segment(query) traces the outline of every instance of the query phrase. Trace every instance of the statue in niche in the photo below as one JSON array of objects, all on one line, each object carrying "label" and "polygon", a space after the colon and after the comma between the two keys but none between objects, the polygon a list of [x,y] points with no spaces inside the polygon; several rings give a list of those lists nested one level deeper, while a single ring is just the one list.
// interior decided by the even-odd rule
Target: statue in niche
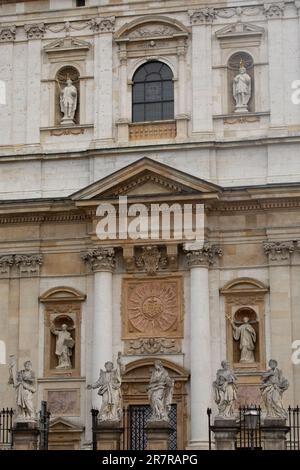
[{"label": "statue in niche", "polygon": [[100,369],[100,374],[98,380],[93,384],[87,386],[88,390],[99,388],[98,395],[102,396],[102,404],[99,413],[98,421],[120,421],[122,417],[122,397],[121,393],[122,375],[123,369],[121,357],[121,351],[118,355],[116,368],[114,368],[113,362],[109,361],[105,363],[105,370]]},{"label": "statue in niche", "polygon": [[214,399],[218,407],[219,412],[219,416],[223,418],[232,418],[234,415],[234,409],[237,397],[237,384],[236,386],[237,379],[233,371],[229,368],[229,363],[225,360],[221,362],[222,368],[218,370],[216,375],[216,379],[213,383]]},{"label": "statue in niche", "polygon": [[16,360],[15,356],[10,356],[9,373],[9,384],[13,385],[16,391],[17,419],[17,421],[34,421],[36,418],[36,414],[33,403],[33,395],[36,391],[35,384],[35,375],[32,369],[32,364],[30,360],[26,361],[24,364],[24,369],[17,371],[16,364]]},{"label": "statue in niche", "polygon": [[67,324],[62,324],[61,329],[55,327],[53,323],[50,326],[50,330],[52,334],[56,336],[56,346],[55,353],[58,358],[58,364],[55,369],[72,369],[71,358],[75,342],[70,333]]},{"label": "statue in niche", "polygon": [[168,373],[164,368],[162,363],[160,360],[156,360],[154,364],[154,368],[152,370],[149,385],[147,389],[152,413],[150,421],[169,421],[169,412],[170,412],[174,386],[174,380],[170,377]]},{"label": "statue in niche", "polygon": [[236,102],[235,113],[248,112],[248,103],[251,97],[251,77],[247,73],[246,68],[242,59],[240,61],[239,73],[234,77],[233,82],[233,96]]},{"label": "statue in niche", "polygon": [[61,124],[74,124],[74,118],[77,107],[77,95],[78,95],[76,87],[73,84],[73,82],[68,76],[65,87],[62,90],[58,79],[57,82],[59,87],[60,93],[60,107],[61,111],[64,115],[61,121]]},{"label": "statue in niche", "polygon": [[269,362],[269,369],[262,374],[262,384],[260,388],[262,396],[266,409],[266,418],[278,418],[287,419],[287,413],[283,406],[282,400],[282,396],[284,392],[288,389],[289,383],[287,379],[283,376],[282,371],[278,369],[277,365],[278,365],[277,361],[272,358]]},{"label": "statue in niche", "polygon": [[254,352],[256,343],[256,331],[252,326],[249,321],[249,317],[245,316],[241,325],[237,326],[234,321],[230,321],[233,329],[233,337],[235,341],[240,341],[239,346],[241,352],[239,362],[242,363],[251,363],[255,362]]}]

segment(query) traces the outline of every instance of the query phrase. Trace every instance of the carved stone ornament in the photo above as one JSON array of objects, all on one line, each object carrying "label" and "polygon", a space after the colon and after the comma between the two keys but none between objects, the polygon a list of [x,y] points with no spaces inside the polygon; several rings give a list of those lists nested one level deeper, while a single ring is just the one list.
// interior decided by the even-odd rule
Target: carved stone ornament
[{"label": "carved stone ornament", "polygon": [[216,12],[214,8],[212,8],[206,7],[208,8],[204,8],[197,10],[193,11],[189,11],[188,13],[190,17],[190,22],[191,24],[212,23],[216,16]]},{"label": "carved stone ornament", "polygon": [[94,248],[90,249],[85,253],[82,254],[82,259],[89,264],[90,268],[94,271],[111,271],[115,267],[115,263],[114,248],[100,247],[98,248]]},{"label": "carved stone ornament", "polygon": [[15,25],[11,25],[9,26],[4,26],[0,28],[0,42],[3,42],[14,41],[16,36],[16,27]]},{"label": "carved stone ornament", "polygon": [[284,2],[279,2],[281,3],[268,3],[264,4],[264,12],[266,17],[269,18],[278,18],[282,16],[283,16],[284,12],[285,5]]},{"label": "carved stone ornament", "polygon": [[45,25],[44,23],[41,23],[37,24],[32,24],[24,25],[24,28],[28,39],[39,39],[43,38],[45,31]]},{"label": "carved stone ornament", "polygon": [[126,354],[131,355],[137,355],[170,354],[174,354],[179,353],[181,349],[178,340],[166,338],[155,338],[143,338],[129,341],[125,343]]},{"label": "carved stone ornament", "polygon": [[263,246],[264,252],[268,256],[270,261],[280,261],[289,260],[290,255],[295,251],[295,246],[293,242],[293,241],[276,241],[271,242],[267,241],[269,242],[264,242]]},{"label": "carved stone ornament", "polygon": [[135,29],[127,35],[130,39],[147,38],[166,36],[171,36],[179,32],[178,31],[177,29],[171,26],[165,25],[164,25],[151,24],[146,26]]},{"label": "carved stone ornament", "polygon": [[4,256],[0,256],[0,277],[4,277],[9,275],[10,269],[14,262],[14,258],[13,255],[2,255]]},{"label": "carved stone ornament", "polygon": [[155,275],[158,270],[166,267],[167,263],[167,259],[164,255],[163,257],[160,250],[157,246],[142,246],[142,252],[136,259],[136,265],[141,269],[145,269],[148,275]]},{"label": "carved stone ornament", "polygon": [[218,246],[205,243],[202,249],[190,250],[184,250],[186,254],[187,262],[189,267],[198,266],[207,266],[212,265],[215,261],[217,257],[221,257],[223,255],[223,251]]},{"label": "carved stone ornament", "polygon": [[43,263],[43,255],[39,254],[33,254],[31,255],[15,255],[15,262],[16,266],[18,266],[20,274],[21,275],[26,275],[30,276],[39,274],[39,269],[40,267]]},{"label": "carved stone ornament", "polygon": [[90,22],[90,28],[95,32],[105,33],[108,32],[114,32],[115,18],[116,17],[110,17],[106,18],[93,18]]}]

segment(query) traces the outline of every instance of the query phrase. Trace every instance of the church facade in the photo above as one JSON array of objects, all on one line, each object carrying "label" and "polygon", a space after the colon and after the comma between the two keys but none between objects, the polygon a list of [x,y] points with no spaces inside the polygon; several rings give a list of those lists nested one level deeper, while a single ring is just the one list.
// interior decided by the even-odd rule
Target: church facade
[{"label": "church facade", "polygon": [[[174,381],[173,412],[177,449],[206,449],[208,437],[206,409],[214,406],[212,383],[223,359],[228,360],[238,379],[238,403],[261,403],[260,386],[262,374],[271,358],[276,359],[290,385],[284,396],[284,406],[300,404],[300,368],[293,354],[300,338],[300,163],[299,158],[300,124],[299,84],[300,76],[300,4],[298,0],[270,1],[130,0],[116,2],[108,0],[46,0],[0,1],[0,342],[6,358],[0,366],[0,407],[15,407],[15,397],[8,379],[9,356],[15,355],[19,369],[30,359],[36,378],[35,408],[45,399],[51,412],[50,448],[82,449],[91,446],[91,408],[102,404],[97,391],[86,388],[97,380],[107,360],[115,364],[120,351],[123,360],[122,393],[126,430],[130,427],[127,410],[148,405],[147,387],[154,362],[159,359]],[[186,209],[192,221],[188,229],[194,228],[198,208],[202,239],[194,243],[175,229],[176,209],[185,229]],[[108,213],[113,216],[110,225],[103,222]],[[169,233],[165,233],[163,222],[169,222]],[[101,236],[104,225],[110,236]],[[128,226],[136,228],[130,236]],[[126,208],[127,224],[122,219]]]}]

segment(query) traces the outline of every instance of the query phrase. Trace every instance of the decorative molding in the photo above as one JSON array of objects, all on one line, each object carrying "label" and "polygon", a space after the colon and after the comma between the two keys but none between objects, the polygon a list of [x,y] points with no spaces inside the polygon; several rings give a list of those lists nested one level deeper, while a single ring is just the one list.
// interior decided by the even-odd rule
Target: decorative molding
[{"label": "decorative molding", "polygon": [[8,26],[2,26],[0,29],[0,42],[7,42],[14,41],[16,36],[16,26],[14,25],[10,25]]},{"label": "decorative molding", "polygon": [[77,25],[78,26],[75,26],[75,22],[71,22],[67,21],[62,24],[64,25],[48,25],[47,24],[46,29],[54,33],[56,33],[64,31],[66,32],[66,36],[69,36],[71,30],[78,31],[80,31],[86,28],[89,24],[89,22],[83,22],[85,23],[81,26]]},{"label": "decorative molding", "polygon": [[24,254],[16,254],[14,260],[15,264],[19,269],[20,276],[38,276],[40,271],[40,267],[43,263],[43,255],[41,254],[34,254],[30,255]]},{"label": "decorative molding", "polygon": [[106,247],[100,247],[94,248],[88,250],[87,252],[82,254],[82,258],[90,267],[93,272],[102,271],[112,271],[115,266],[115,253],[114,248]]},{"label": "decorative molding", "polygon": [[11,268],[14,262],[14,256],[12,255],[1,255],[0,258],[0,278],[5,278],[9,277],[10,272],[10,268]]},{"label": "decorative molding", "polygon": [[167,257],[162,255],[162,249],[155,245],[151,247],[150,245],[141,247],[142,253],[136,257],[136,265],[140,270],[145,270],[148,275],[155,275],[158,270],[166,268],[168,262]]},{"label": "decorative molding", "polygon": [[77,135],[84,134],[85,130],[83,127],[77,128],[79,127],[71,128],[73,127],[69,127],[67,128],[55,129],[51,129],[50,131],[50,135],[53,136],[72,135]]},{"label": "decorative molding", "polygon": [[285,3],[283,2],[279,2],[281,3],[265,3],[263,9],[264,7],[264,13],[267,18],[278,18],[283,16],[285,7]]},{"label": "decorative molding", "polygon": [[53,41],[45,46],[43,49],[46,54],[51,62],[65,62],[66,58],[69,60],[84,60],[87,54],[91,47],[91,45],[89,42],[76,38],[67,36],[63,38]]},{"label": "decorative molding", "polygon": [[237,124],[241,124],[259,122],[260,120],[260,116],[237,116],[239,117],[225,118],[223,119],[224,124],[230,124],[228,125]]},{"label": "decorative molding", "polygon": [[45,24],[43,23],[35,23],[37,24],[32,24],[24,25],[24,29],[26,33],[27,37],[27,39],[40,39],[44,37],[45,29]]},{"label": "decorative molding", "polygon": [[261,42],[261,39],[265,31],[264,28],[255,25],[250,23],[243,23],[239,21],[229,25],[215,32],[217,38],[220,42],[222,48],[227,48],[232,47],[238,42],[239,47],[242,45],[255,46],[259,46]]},{"label": "decorative molding", "polygon": [[213,8],[206,7],[208,8],[203,8],[196,10],[192,11],[188,11],[188,14],[190,18],[190,22],[192,25],[196,25],[206,23],[212,23],[216,16],[216,10]]},{"label": "decorative molding", "polygon": [[177,354],[181,352],[181,347],[180,340],[167,338],[152,338],[142,338],[133,340],[125,341],[125,354],[131,355],[166,354]]},{"label": "decorative molding", "polygon": [[91,29],[95,32],[104,33],[110,32],[114,32],[115,21],[115,17],[113,15],[112,17],[102,18],[94,18],[89,22],[90,28]]},{"label": "decorative molding", "polygon": [[212,265],[216,261],[217,257],[222,257],[223,253],[222,249],[215,245],[211,245],[205,241],[203,248],[194,250],[189,250],[183,249],[186,254],[187,263],[190,268],[201,266],[207,266]]},{"label": "decorative molding", "polygon": [[129,125],[129,141],[146,140],[169,139],[175,138],[177,133],[176,130],[176,121],[168,122],[161,121],[156,123],[133,123]]},{"label": "decorative molding", "polygon": [[269,259],[269,262],[282,262],[290,260],[290,256],[295,250],[295,245],[293,241],[268,241],[263,243],[263,248],[265,255],[267,255]]}]

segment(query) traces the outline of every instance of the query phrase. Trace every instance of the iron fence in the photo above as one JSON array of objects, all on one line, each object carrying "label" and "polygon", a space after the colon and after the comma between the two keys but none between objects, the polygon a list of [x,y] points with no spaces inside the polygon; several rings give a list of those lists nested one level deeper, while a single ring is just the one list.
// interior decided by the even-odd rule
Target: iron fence
[{"label": "iron fence", "polygon": [[12,408],[10,409],[6,408],[6,409],[3,408],[0,412],[0,449],[12,449],[13,443],[12,427],[13,423],[13,416],[14,412]]},{"label": "iron fence", "polygon": [[248,449],[255,450],[262,450],[261,420],[261,410],[260,406],[253,405],[247,406],[239,407],[239,429],[237,438],[236,443],[236,449],[239,450]]},{"label": "iron fence", "polygon": [[300,450],[300,409],[298,405],[297,406],[293,408],[289,406],[288,409],[288,426],[290,427],[290,431],[287,435],[287,449],[290,450]]},{"label": "iron fence", "polygon": [[39,450],[48,450],[48,439],[49,429],[50,417],[50,413],[47,409],[47,402],[42,400],[41,405],[41,409],[39,413]]}]

